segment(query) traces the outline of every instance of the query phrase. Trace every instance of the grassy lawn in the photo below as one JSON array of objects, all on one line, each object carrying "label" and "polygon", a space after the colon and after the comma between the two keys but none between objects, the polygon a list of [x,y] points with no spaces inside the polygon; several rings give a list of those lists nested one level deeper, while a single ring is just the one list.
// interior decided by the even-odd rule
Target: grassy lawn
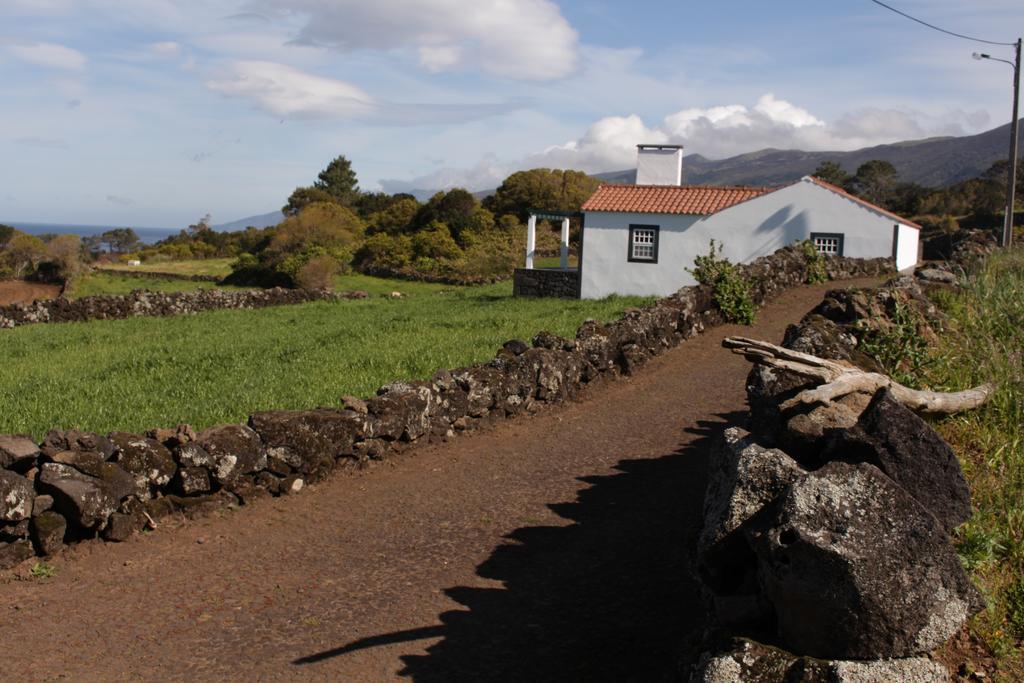
[{"label": "grassy lawn", "polygon": [[902,360],[912,360],[913,370],[902,374],[889,367],[897,381],[937,391],[957,391],[992,381],[998,387],[988,402],[978,409],[940,419],[934,425],[958,455],[972,493],[973,517],[956,531],[957,550],[986,599],[989,607],[970,622],[970,631],[994,654],[997,668],[995,680],[1024,680],[1024,470],[1024,249],[992,254],[976,272],[970,273],[960,290],[932,295],[947,317],[937,345],[929,346],[916,334],[916,325],[912,319],[872,352],[888,367]]},{"label": "grassy lawn", "polygon": [[210,275],[223,277],[231,273],[231,263],[236,259],[230,258],[222,258],[220,259],[203,259],[172,261],[150,261],[138,266],[131,266],[119,263],[104,265],[103,269],[137,272],[148,272],[169,273],[183,275]]},{"label": "grassy lawn", "polygon": [[[359,290],[365,291],[372,296],[386,296],[395,291],[399,292],[406,296],[416,297],[455,292],[469,289],[464,286],[401,280],[375,277],[353,272],[349,274],[336,276],[334,282],[334,291],[341,292]],[[511,284],[506,287],[499,287],[503,292],[506,288],[511,292]]]},{"label": "grassy lawn", "polygon": [[995,653],[1004,680],[1024,680],[1024,492],[1024,249],[993,254],[978,273],[972,275],[961,293],[937,297],[937,303],[951,317],[950,327],[925,374],[927,384],[938,390],[956,390],[991,381],[997,383],[997,391],[984,407],[943,420],[937,427],[959,455],[972,492],[975,511],[972,519],[957,531],[959,551],[989,603],[988,609],[973,620],[971,630]]},{"label": "grassy lawn", "polygon": [[95,271],[76,280],[70,292],[71,298],[78,298],[95,295],[123,295],[137,289],[162,292],[176,292],[215,288],[224,289],[246,289],[241,287],[223,286],[213,282],[199,282],[170,278],[142,278],[119,275],[115,273]]},{"label": "grassy lawn", "polygon": [[379,297],[333,303],[323,302],[250,311],[217,311],[191,316],[31,326],[2,331],[6,360],[0,367],[0,433],[30,433],[39,438],[49,427],[78,427],[97,431],[124,430],[134,431],[186,422],[198,427],[244,419],[253,410],[337,405],[342,394],[370,395],[382,384],[395,379],[428,378],[436,369],[462,366],[491,358],[501,343],[512,338],[528,339],[543,328],[570,337],[585,318],[614,319],[627,307],[645,303],[643,298],[616,298],[598,301],[512,298],[511,283],[462,288],[391,281],[367,281],[352,275],[352,288],[404,291],[408,297],[394,300]]}]

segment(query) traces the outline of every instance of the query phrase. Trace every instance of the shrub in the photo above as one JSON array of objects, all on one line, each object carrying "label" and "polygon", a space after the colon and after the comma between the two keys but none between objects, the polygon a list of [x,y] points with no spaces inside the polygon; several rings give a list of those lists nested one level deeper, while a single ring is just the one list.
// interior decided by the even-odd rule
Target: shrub
[{"label": "shrub", "polygon": [[334,257],[327,255],[319,255],[311,258],[299,268],[294,279],[296,284],[302,289],[313,290],[330,290],[333,286],[333,279],[340,269],[340,265]]},{"label": "shrub", "polygon": [[694,269],[687,269],[701,285],[712,286],[715,303],[729,321],[749,325],[753,323],[755,318],[755,310],[749,283],[741,274],[737,267],[721,255],[721,246],[712,238],[708,255],[695,257]]},{"label": "shrub", "polygon": [[824,282],[828,280],[825,257],[818,249],[811,240],[803,240],[797,244],[806,258],[806,270],[807,274],[805,282],[808,284],[812,284]]},{"label": "shrub", "polygon": [[451,235],[447,226],[443,222],[433,221],[425,229],[415,234],[412,238],[412,247],[415,257],[433,259],[457,259],[462,255],[462,251]]}]

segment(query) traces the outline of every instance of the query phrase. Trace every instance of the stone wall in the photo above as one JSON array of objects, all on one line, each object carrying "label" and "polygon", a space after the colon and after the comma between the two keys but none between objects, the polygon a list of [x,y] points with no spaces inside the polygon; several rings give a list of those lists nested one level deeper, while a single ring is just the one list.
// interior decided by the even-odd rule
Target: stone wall
[{"label": "stone wall", "polygon": [[[630,373],[650,358],[723,321],[707,287],[688,287],[644,309],[632,309],[613,323],[584,322],[572,340],[541,332],[531,342],[507,341],[489,363],[439,371],[427,381],[389,383],[367,400],[347,396],[338,407],[253,413],[245,424],[216,425],[198,432],[186,425],[139,434],[115,433],[101,435],[74,429],[53,429],[40,444],[26,436],[0,436],[0,567],[8,567],[36,554],[45,555],[58,551],[63,544],[96,537],[117,542],[168,514],[194,514],[227,505],[243,505],[261,496],[290,494],[336,470],[356,469],[418,444],[443,439],[572,398],[590,381]],[[806,260],[800,249],[787,248],[743,267],[755,281],[754,296],[759,305],[782,290],[802,284],[807,276]],[[881,274],[892,269],[887,260],[833,259],[829,274],[836,279]]]},{"label": "stone wall", "polygon": [[[727,428],[711,459],[702,530],[697,545],[698,569],[714,624],[708,633],[709,650],[694,672],[694,681],[812,681],[909,680],[940,683],[949,680],[949,672],[927,655],[960,630],[968,618],[985,607],[982,597],[968,577],[951,542],[951,532],[971,517],[970,492],[955,454],[932,427],[883,389],[874,394],[852,393],[833,402],[780,409],[780,404],[817,383],[789,371],[756,365],[746,381],[751,412],[745,426]],[[829,291],[822,303],[786,332],[785,348],[851,363],[867,371],[881,371],[876,361],[860,351],[864,337],[891,325],[897,310],[916,312],[921,337],[934,338],[931,325],[939,316],[920,286],[942,286],[930,268],[920,278],[902,277],[877,290]]]},{"label": "stone wall", "polygon": [[578,270],[536,269],[517,268],[514,272],[513,279],[513,296],[531,297],[579,298],[580,288],[580,274]]},{"label": "stone wall", "polygon": [[367,297],[365,292],[334,293],[320,290],[273,288],[260,290],[232,291],[214,289],[167,293],[136,290],[127,295],[109,296],[92,296],[75,299],[60,298],[49,300],[38,300],[30,304],[14,304],[0,307],[0,329],[30,324],[120,319],[138,316],[167,316],[188,314],[221,309],[251,309],[324,300],[335,300]]}]

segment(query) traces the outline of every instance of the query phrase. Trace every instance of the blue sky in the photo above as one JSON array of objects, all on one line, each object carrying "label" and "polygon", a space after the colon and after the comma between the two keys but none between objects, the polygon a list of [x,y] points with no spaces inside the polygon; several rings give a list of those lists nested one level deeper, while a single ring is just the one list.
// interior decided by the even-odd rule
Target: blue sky
[{"label": "blue sky", "polygon": [[[864,0],[763,2],[554,2],[547,0],[3,0],[0,4],[0,158],[0,220],[181,227],[209,212],[217,223],[279,208],[296,185],[308,184],[333,156],[346,154],[366,189],[400,190],[458,185],[478,189],[496,186],[510,171],[536,166],[571,167],[594,172],[631,167],[638,142],[679,142],[689,151],[717,158],[763,148],[850,149],[902,139],[976,133],[1007,122],[1010,116],[1012,70],[1006,65],[973,61],[970,52],[979,49],[1010,59],[1011,49],[978,45],[930,31]],[[891,0],[898,8],[955,31],[1009,43],[1024,32],[1024,4],[1018,0]]]}]

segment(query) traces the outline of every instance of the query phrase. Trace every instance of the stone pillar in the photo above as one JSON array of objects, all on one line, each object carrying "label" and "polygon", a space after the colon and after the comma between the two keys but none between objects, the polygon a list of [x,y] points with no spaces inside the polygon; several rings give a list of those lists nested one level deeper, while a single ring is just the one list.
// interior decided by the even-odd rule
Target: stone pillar
[{"label": "stone pillar", "polygon": [[561,269],[566,270],[568,267],[569,243],[569,217],[562,218],[561,229],[560,260],[560,265]]},{"label": "stone pillar", "polygon": [[534,269],[534,258],[536,234],[536,216],[532,214],[528,218],[527,233],[526,256],[525,267],[528,269]]}]

